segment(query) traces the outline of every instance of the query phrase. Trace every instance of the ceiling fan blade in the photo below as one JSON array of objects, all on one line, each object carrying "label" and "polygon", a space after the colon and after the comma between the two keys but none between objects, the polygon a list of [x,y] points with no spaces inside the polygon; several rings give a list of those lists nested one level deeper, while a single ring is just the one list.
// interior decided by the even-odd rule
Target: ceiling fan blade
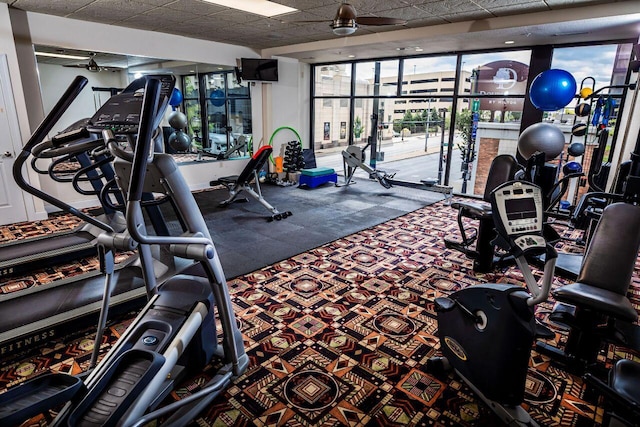
[{"label": "ceiling fan blade", "polygon": [[380,26],[385,25],[403,25],[407,23],[407,21],[402,19],[383,17],[357,17],[356,20],[357,24],[362,25]]},{"label": "ceiling fan blade", "polygon": [[288,24],[297,24],[316,23],[326,23],[328,24],[332,21],[325,19],[321,19],[323,20],[311,20],[291,21],[280,21],[281,23]]},{"label": "ceiling fan blade", "polygon": [[75,64],[71,65],[63,65],[63,67],[74,68],[86,68],[86,64]]}]

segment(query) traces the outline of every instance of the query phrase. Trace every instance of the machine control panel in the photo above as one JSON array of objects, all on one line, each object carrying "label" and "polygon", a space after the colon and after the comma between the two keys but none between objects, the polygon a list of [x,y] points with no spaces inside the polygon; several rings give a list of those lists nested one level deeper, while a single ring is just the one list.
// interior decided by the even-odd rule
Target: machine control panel
[{"label": "machine control panel", "polygon": [[546,244],[546,240],[542,236],[532,235],[522,235],[515,238],[514,241],[523,252],[528,249],[537,248],[545,248]]},{"label": "machine control panel", "polygon": [[[501,186],[496,189],[493,194],[493,205],[495,223],[497,227],[502,228],[503,234],[514,238],[519,235],[541,235],[543,227],[543,204],[542,193],[540,188],[530,183],[518,181],[514,181]],[[525,244],[524,239],[521,243]]]},{"label": "machine control panel", "polygon": [[175,84],[175,77],[172,75],[149,75],[136,79],[130,84],[119,94],[113,96],[103,105],[98,110],[90,120],[87,128],[90,132],[99,133],[103,130],[111,130],[115,134],[137,134],[141,116],[142,104],[145,84],[149,78],[154,78],[160,80],[161,84],[160,100],[156,114],[161,119],[160,112],[164,112],[167,106]]}]

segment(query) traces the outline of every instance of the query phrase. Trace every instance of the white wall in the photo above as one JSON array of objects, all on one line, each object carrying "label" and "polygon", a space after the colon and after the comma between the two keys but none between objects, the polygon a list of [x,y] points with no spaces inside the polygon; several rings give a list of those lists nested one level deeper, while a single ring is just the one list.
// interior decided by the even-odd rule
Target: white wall
[{"label": "white wall", "polygon": [[[250,48],[148,31],[138,30],[35,13],[26,12],[32,43],[74,49],[206,63],[235,66],[237,57],[259,57],[258,53]],[[40,75],[41,87],[52,86],[53,89],[45,89],[42,99],[29,99],[26,103],[22,85],[7,3],[0,3],[0,53],[7,53],[12,86],[18,112],[23,143],[27,141],[30,135],[27,111],[30,105],[44,105],[47,112],[55,102],[55,93],[62,94],[75,75],[84,74],[80,69],[66,69],[52,73],[45,72]],[[244,166],[244,162],[230,161],[220,163],[192,164],[182,167],[192,188],[207,188],[210,180],[220,176],[236,174]],[[96,203],[79,195],[66,184],[45,182],[40,183],[37,175],[32,178],[34,185],[58,196],[66,202],[79,207],[87,206]],[[86,97],[63,118],[63,122],[56,129],[62,128],[76,120],[89,116],[89,103],[93,112],[93,97],[90,88],[85,88],[81,97]],[[252,113],[255,121],[254,138],[257,142],[261,139],[262,91],[252,87]],[[38,201],[30,201],[29,219],[42,218],[45,213],[44,205]]]},{"label": "white wall", "polygon": [[[30,130],[27,111],[27,106],[21,80],[17,54],[12,31],[12,25],[10,19],[8,7],[7,3],[0,3],[0,53],[7,56],[12,91],[19,122],[19,130],[23,143],[27,141],[30,135]],[[25,206],[27,211],[28,219],[32,220],[41,219],[45,216],[43,201],[26,196],[25,199]],[[34,173],[29,173],[26,180],[33,184],[38,182],[38,176]]]},{"label": "white wall", "polygon": [[69,68],[58,65],[48,64],[38,64],[42,102],[45,114],[49,113],[55,104],[75,77],[81,75],[88,79],[87,85],[53,129],[50,135],[54,135],[80,119],[90,117],[97,111],[91,87],[111,87],[124,88],[127,84],[127,77],[125,72],[117,72],[103,71],[98,73],[76,68]]},{"label": "white wall", "polygon": [[[265,137],[267,142],[275,130],[284,126],[293,128],[298,132],[302,140],[303,148],[311,148],[309,131],[310,115],[309,108],[310,104],[309,65],[290,58],[278,57],[278,68],[279,81],[269,85],[267,106],[270,111],[265,113],[265,117],[270,117],[265,126]],[[282,130],[276,134],[273,141],[274,149],[274,155],[283,155],[284,146],[286,142],[296,140],[295,134],[288,130]]]}]

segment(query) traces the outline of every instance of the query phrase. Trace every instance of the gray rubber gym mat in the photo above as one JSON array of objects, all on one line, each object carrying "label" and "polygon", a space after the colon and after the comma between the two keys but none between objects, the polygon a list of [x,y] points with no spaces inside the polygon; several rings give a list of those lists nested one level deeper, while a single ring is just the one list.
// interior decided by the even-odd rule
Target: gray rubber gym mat
[{"label": "gray rubber gym mat", "polygon": [[[336,187],[331,183],[312,189],[294,186],[284,187],[262,184],[264,198],[281,212],[291,211],[294,215],[280,221],[269,222],[265,219],[271,215],[260,204],[250,197],[247,203],[235,203],[224,209],[217,205],[228,197],[228,192],[224,189],[196,192],[195,197],[203,213],[219,254],[227,279],[245,274],[329,242],[410,212],[443,199],[442,194],[399,187],[386,190],[376,182],[365,179],[358,179],[356,184],[345,187]],[[176,221],[171,221],[172,230],[178,229]]]}]

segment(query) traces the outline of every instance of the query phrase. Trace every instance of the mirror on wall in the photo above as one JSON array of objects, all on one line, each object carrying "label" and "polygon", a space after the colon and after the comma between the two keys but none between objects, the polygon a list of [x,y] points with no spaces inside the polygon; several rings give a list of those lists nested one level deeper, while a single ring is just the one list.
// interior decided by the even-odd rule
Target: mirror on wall
[{"label": "mirror on wall", "polygon": [[[91,117],[109,97],[117,93],[135,79],[147,74],[169,73],[176,75],[178,92],[172,101],[172,107],[167,113],[162,124],[166,151],[176,156],[178,161],[216,161],[248,156],[251,152],[252,124],[250,89],[246,82],[239,82],[233,67],[229,66],[91,51],[36,45],[34,49],[38,68],[44,113],[48,113],[75,76],[82,75],[90,82],[51,133],[55,134],[80,119]],[[184,118],[177,114],[184,113]]]}]

